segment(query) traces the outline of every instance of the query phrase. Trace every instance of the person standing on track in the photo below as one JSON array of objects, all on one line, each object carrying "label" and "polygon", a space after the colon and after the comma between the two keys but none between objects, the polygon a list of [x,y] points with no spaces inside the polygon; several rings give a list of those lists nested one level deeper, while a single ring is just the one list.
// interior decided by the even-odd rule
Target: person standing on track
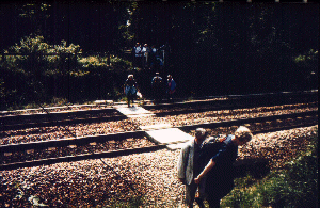
[{"label": "person standing on track", "polygon": [[197,188],[198,188],[199,197],[201,197],[196,199],[199,206],[204,208],[202,197],[204,196],[205,189],[199,185],[199,186],[195,183],[194,178],[196,176],[200,173],[201,170],[199,165],[198,160],[200,153],[202,143],[206,137],[206,130],[202,128],[197,128],[195,134],[195,138],[189,142],[182,148],[178,159],[177,170],[178,178],[181,183],[186,186],[186,203],[189,208],[192,207],[195,199],[195,195]]},{"label": "person standing on track", "polygon": [[124,93],[126,94],[127,98],[128,107],[130,108],[130,100],[133,104],[134,101],[133,100],[136,96],[138,92],[138,85],[136,81],[133,77],[133,75],[129,75],[127,80],[125,81],[124,88]]},{"label": "person standing on track", "polygon": [[194,180],[196,184],[201,184],[205,183],[205,191],[207,200],[210,208],[220,208],[220,200],[231,191],[234,187],[234,178],[235,174],[233,165],[236,160],[238,156],[238,146],[243,145],[252,140],[253,136],[251,130],[241,125],[236,131],[234,135],[230,134],[225,138],[220,141],[221,145],[217,151],[215,151],[214,145],[209,146],[211,141],[207,140],[203,143],[200,158],[199,160],[202,165],[202,171]]},{"label": "person standing on track", "polygon": [[157,72],[155,77],[153,78],[151,83],[153,91],[154,101],[155,105],[160,104],[158,103],[162,100],[163,90],[163,81],[158,72]]},{"label": "person standing on track", "polygon": [[166,92],[168,101],[173,101],[174,96],[176,89],[176,83],[173,79],[171,75],[168,75],[167,77]]}]

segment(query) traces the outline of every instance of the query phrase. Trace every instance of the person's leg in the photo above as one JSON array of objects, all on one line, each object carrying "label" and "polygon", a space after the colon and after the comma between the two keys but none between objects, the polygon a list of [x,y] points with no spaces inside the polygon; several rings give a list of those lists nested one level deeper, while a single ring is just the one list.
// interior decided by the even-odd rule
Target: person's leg
[{"label": "person's leg", "polygon": [[171,93],[170,99],[172,103],[173,101],[174,103],[174,93]]},{"label": "person's leg", "polygon": [[205,208],[204,201],[205,197],[206,199],[205,194],[206,196],[205,191],[206,181],[206,177],[204,177],[200,182],[198,185],[198,197],[195,198],[196,203],[198,204],[199,208]]},{"label": "person's leg", "polygon": [[127,99],[128,107],[130,107],[130,99],[128,95]]},{"label": "person's leg", "polygon": [[170,92],[168,91],[166,92],[167,102],[170,102]]},{"label": "person's leg", "polygon": [[132,95],[129,93],[128,92],[127,99],[128,107],[130,107],[130,102],[132,98]]},{"label": "person's leg", "polygon": [[160,92],[158,88],[155,90],[155,104],[159,104],[160,100]]},{"label": "person's leg", "polygon": [[207,197],[207,200],[209,204],[209,208],[220,208],[220,198],[217,198],[213,196],[214,197]]},{"label": "person's leg", "polygon": [[195,201],[197,204],[199,208],[205,208],[204,201],[204,199],[200,197],[195,197]]},{"label": "person's leg", "polygon": [[127,94],[127,98],[128,108],[130,108],[130,96],[131,95]]},{"label": "person's leg", "polygon": [[191,185],[186,185],[186,203],[189,208],[192,208],[193,206],[195,196],[196,188],[197,190],[197,185],[193,182],[192,181]]},{"label": "person's leg", "polygon": [[131,100],[132,106],[133,108],[134,99],[136,98],[137,94],[137,92],[134,86],[132,86],[131,91]]}]

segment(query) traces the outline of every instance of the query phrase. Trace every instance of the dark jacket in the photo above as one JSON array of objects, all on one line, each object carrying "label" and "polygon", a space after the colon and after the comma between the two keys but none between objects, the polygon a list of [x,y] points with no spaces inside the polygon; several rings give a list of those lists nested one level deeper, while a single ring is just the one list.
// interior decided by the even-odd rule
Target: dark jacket
[{"label": "dark jacket", "polygon": [[233,142],[231,140],[234,135],[228,135],[228,137],[221,141],[216,145],[209,145],[208,143],[204,143],[202,147],[203,149],[203,154],[201,157],[201,163],[204,170],[204,167],[209,161],[211,158],[215,163],[215,164],[207,176],[206,183],[206,192],[209,197],[215,197],[222,198],[231,191],[234,187],[234,175],[235,177],[234,168],[234,163],[238,156],[238,146]]}]

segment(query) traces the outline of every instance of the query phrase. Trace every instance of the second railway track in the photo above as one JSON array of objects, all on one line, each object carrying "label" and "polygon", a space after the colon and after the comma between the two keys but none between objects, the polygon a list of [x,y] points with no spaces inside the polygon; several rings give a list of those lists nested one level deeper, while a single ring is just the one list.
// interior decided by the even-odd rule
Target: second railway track
[{"label": "second railway track", "polygon": [[[296,108],[303,107],[318,107],[318,92],[300,92],[298,93],[277,93],[250,95],[226,96],[207,98],[202,98],[202,100],[183,101],[172,103],[165,103],[158,105],[147,105],[143,106],[144,109],[149,110],[156,114],[156,116],[179,115],[179,114],[194,113],[209,111],[230,110],[273,106],[290,105]],[[114,108],[111,106],[91,106],[86,105],[82,106],[71,106],[56,108],[37,109],[21,111],[1,112],[0,117],[0,122],[1,126],[0,131],[15,130],[39,127],[58,126],[62,126],[74,124],[103,122],[124,120],[126,116],[120,113]]]},{"label": "second railway track", "polygon": [[[19,144],[4,145],[0,146],[2,154],[2,163],[0,166],[0,170],[6,170],[15,169],[21,167],[32,166],[62,162],[68,162],[81,160],[122,156],[127,155],[153,151],[158,149],[165,148],[168,144],[158,144],[152,143],[146,139],[147,135],[143,130],[102,135],[89,136],[80,138],[76,138]],[[212,132],[221,127],[229,127],[243,125],[248,125],[254,134],[276,131],[294,128],[318,125],[318,111],[310,111],[308,112],[287,114],[243,119],[234,119],[230,121],[192,125],[176,127],[186,131],[191,131],[199,127],[212,129]],[[127,145],[134,141],[139,142],[135,145]],[[113,144],[113,148],[108,147],[109,142]],[[26,161],[28,158],[33,158],[32,160]],[[52,157],[53,154],[57,157]]]}]

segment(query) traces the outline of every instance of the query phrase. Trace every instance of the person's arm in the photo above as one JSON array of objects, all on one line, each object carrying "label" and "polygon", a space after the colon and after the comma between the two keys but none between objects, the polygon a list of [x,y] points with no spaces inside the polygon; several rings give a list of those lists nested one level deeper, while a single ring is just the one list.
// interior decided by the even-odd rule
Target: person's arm
[{"label": "person's arm", "polygon": [[210,160],[206,166],[205,167],[202,173],[200,174],[194,179],[195,183],[199,183],[206,174],[212,169],[215,164],[215,163],[211,158]]},{"label": "person's arm", "polygon": [[176,89],[176,83],[173,79],[171,85],[171,93],[174,93]]},{"label": "person's arm", "polygon": [[194,179],[196,183],[199,183],[202,178],[212,169],[215,164],[221,162],[219,161],[223,161],[225,157],[228,153],[227,152],[227,147],[228,146],[224,145],[219,149],[219,152],[215,155],[213,156],[205,167],[203,171]]},{"label": "person's arm", "polygon": [[177,167],[177,172],[178,180],[184,184],[186,183],[186,171],[187,161],[189,154],[189,148],[187,147],[183,148],[182,148],[180,153],[179,155]]}]

